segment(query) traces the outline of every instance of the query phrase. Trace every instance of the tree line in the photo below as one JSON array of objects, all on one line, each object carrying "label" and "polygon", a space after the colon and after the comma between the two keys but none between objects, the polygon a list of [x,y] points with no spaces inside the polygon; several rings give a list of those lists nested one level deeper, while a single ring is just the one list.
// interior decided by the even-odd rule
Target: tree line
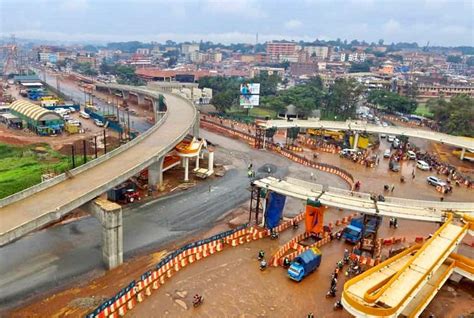
[{"label": "tree line", "polygon": [[279,113],[284,111],[289,104],[294,105],[299,114],[305,116],[310,116],[314,114],[314,111],[319,111],[319,115],[323,118],[342,120],[350,118],[355,118],[357,105],[363,90],[361,86],[353,79],[336,79],[333,85],[326,87],[320,77],[315,77],[304,83],[285,90],[278,91],[277,87],[281,80],[277,75],[269,75],[263,73],[249,80],[233,77],[229,78],[223,77],[204,77],[199,80],[200,87],[208,87],[213,89],[213,98],[211,102],[218,111],[224,112],[228,110],[232,107],[238,106],[239,98],[239,88],[241,83],[248,82],[261,84],[260,99],[260,107],[271,109]]},{"label": "tree line", "polygon": [[429,100],[427,106],[433,114],[433,118],[438,124],[440,131],[450,134],[463,136],[474,137],[474,99],[466,95],[458,95],[453,97],[448,101],[442,98]]}]

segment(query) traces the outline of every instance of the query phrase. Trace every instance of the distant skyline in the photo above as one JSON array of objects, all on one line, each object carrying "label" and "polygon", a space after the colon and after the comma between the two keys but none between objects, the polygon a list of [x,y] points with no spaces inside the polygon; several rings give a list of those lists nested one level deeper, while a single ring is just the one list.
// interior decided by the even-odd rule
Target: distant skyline
[{"label": "distant skyline", "polygon": [[423,47],[429,40],[431,45],[448,46],[474,46],[474,32],[473,23],[474,1],[468,0],[300,0],[289,1],[275,0],[177,0],[171,1],[157,0],[0,0],[0,36],[7,37],[14,33],[19,38],[65,42],[100,43],[137,40],[146,42],[185,41],[209,41],[225,43],[255,43],[255,34],[259,33],[259,42],[278,40],[313,41],[317,38],[324,40],[346,39],[373,42],[383,38],[386,44],[393,42],[416,42]]}]

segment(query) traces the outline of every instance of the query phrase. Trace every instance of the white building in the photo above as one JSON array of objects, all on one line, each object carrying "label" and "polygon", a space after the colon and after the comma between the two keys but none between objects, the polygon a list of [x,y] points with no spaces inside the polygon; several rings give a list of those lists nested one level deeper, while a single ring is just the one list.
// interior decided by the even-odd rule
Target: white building
[{"label": "white building", "polygon": [[191,53],[199,51],[200,47],[201,46],[197,43],[194,43],[190,44],[182,44],[181,47],[181,53],[188,59]]},{"label": "white building", "polygon": [[325,46],[306,46],[305,48],[304,46],[304,51],[307,52],[310,57],[314,55],[316,56],[316,58],[320,60],[324,60],[328,58],[329,51],[329,47]]}]

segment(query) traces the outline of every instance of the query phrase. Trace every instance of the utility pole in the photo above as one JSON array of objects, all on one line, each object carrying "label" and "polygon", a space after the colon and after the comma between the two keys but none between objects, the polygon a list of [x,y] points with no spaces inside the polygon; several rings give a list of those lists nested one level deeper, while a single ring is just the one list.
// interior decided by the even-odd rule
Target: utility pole
[{"label": "utility pole", "polygon": [[106,129],[103,130],[104,147],[104,154],[108,153],[107,152],[107,148],[106,135]]},{"label": "utility pole", "polygon": [[75,164],[75,147],[73,142],[71,145],[72,149],[71,147],[72,154],[71,152],[72,160],[72,165],[73,169],[74,169],[76,165]]},{"label": "utility pole", "polygon": [[85,139],[81,140],[83,141],[83,163],[85,164],[87,161],[87,154],[86,141]]},{"label": "utility pole", "polygon": [[97,143],[97,135],[95,135],[94,138],[94,143],[95,149],[94,147],[95,151],[95,156],[96,160],[98,158]]}]

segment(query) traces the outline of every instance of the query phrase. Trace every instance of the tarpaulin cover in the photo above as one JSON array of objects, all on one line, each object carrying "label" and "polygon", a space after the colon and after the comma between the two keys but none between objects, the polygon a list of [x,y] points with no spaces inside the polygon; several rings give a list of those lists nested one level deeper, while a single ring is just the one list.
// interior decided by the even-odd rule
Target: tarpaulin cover
[{"label": "tarpaulin cover", "polygon": [[[309,233],[319,234],[322,231],[323,227],[323,219],[324,215],[325,207],[320,204],[312,204],[308,201],[305,211],[305,224],[306,232]],[[315,207],[318,206],[320,207]]]},{"label": "tarpaulin cover", "polygon": [[280,220],[282,216],[283,209],[286,201],[286,196],[275,192],[271,192],[269,196],[266,214],[266,223],[267,227],[271,229],[278,226]]}]

